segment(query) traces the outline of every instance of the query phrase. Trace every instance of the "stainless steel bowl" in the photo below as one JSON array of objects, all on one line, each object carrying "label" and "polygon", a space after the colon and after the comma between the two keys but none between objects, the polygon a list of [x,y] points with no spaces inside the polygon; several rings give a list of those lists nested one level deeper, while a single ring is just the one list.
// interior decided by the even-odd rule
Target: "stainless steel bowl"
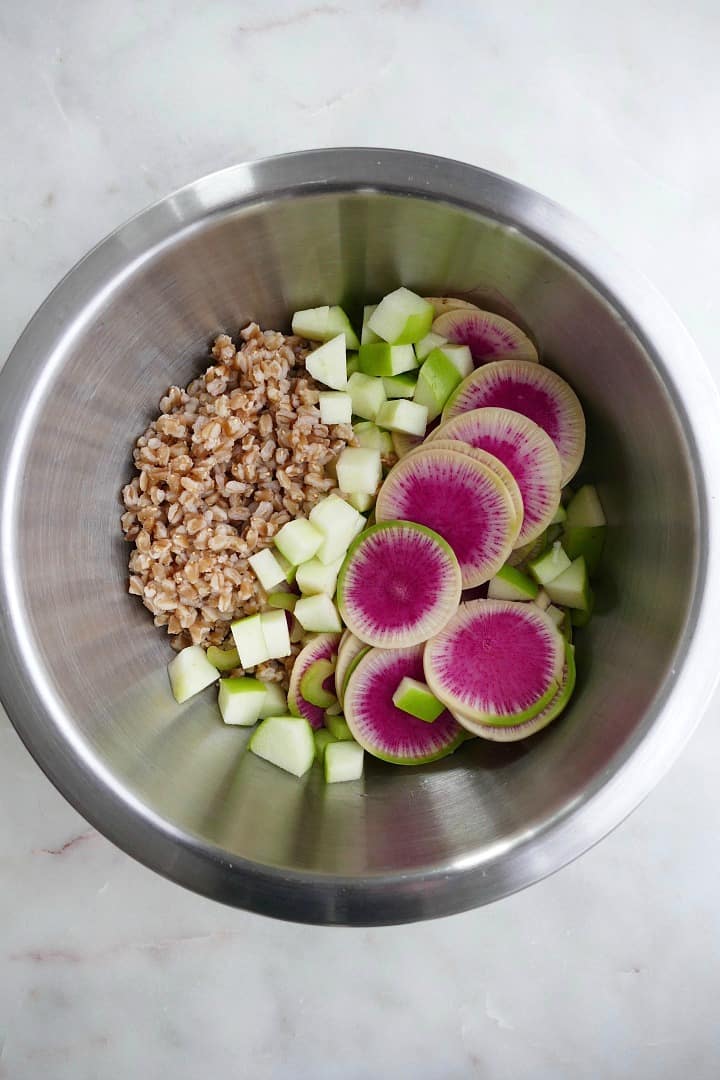
[{"label": "stainless steel bowl", "polygon": [[[448,914],[499,898],[552,872],[594,844],[636,806],[674,759],[702,714],[717,672],[714,642],[720,605],[718,510],[709,496],[720,480],[720,413],[715,390],[690,339],[664,301],[646,282],[620,265],[585,228],[544,198],[497,176],[456,162],[403,152],[354,149],[302,153],[235,167],[198,181],[145,211],[100,244],[62,282],[31,321],[0,377],[0,469],[1,477],[0,684],[6,709],[27,747],[56,786],[89,821],[128,853],[177,882],[219,900],[275,916],[317,923],[383,924]],[[211,690],[179,709],[170,696],[165,669],[169,646],[144,609],[126,593],[127,549],[119,535],[119,491],[130,471],[130,449],[169,383],[184,383],[203,365],[211,336],[255,318],[268,327],[283,326],[295,308],[336,300],[355,307],[400,283],[426,294],[463,294],[497,310],[517,312],[540,343],[548,363],[568,377],[585,403],[590,430],[586,474],[598,482],[611,524],[596,616],[578,643],[578,690],[564,719],[524,745],[468,744],[454,756],[431,767],[398,769],[370,761],[363,785],[324,786],[314,769],[302,783],[243,752],[246,735],[220,724]]]}]

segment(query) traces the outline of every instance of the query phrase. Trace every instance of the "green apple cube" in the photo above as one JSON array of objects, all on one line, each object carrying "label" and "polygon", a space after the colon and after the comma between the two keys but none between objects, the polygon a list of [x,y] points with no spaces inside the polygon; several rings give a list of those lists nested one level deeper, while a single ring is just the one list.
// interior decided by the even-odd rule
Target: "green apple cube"
[{"label": "green apple cube", "polygon": [[292,612],[298,598],[296,594],[290,592],[278,591],[268,594],[267,601],[270,607]]},{"label": "green apple cube", "polygon": [[328,730],[322,728],[314,731],[314,737],[316,757],[317,761],[321,763],[323,762],[325,751],[328,745],[336,741]]},{"label": "green apple cube", "polygon": [[275,557],[282,568],[284,575],[284,579],[287,584],[292,584],[295,578],[296,567],[291,564],[280,551],[277,551]]},{"label": "green apple cube", "polygon": [[258,721],[266,695],[266,689],[264,684],[258,680],[247,677],[221,679],[219,688],[218,702],[223,721],[227,724],[239,726],[252,726]]},{"label": "green apple cube", "polygon": [[353,738],[352,734],[343,715],[337,713],[326,711],[325,716],[325,724],[335,740],[340,741],[351,741]]},{"label": "green apple cube", "polygon": [[271,716],[263,720],[251,737],[248,747],[251,752],[272,764],[298,777],[302,777],[310,768],[315,758],[315,745],[312,728],[305,718],[289,716]]},{"label": "green apple cube", "polygon": [[565,619],[565,612],[560,608],[552,604],[546,609],[546,613],[552,620],[556,626],[560,627]]},{"label": "green apple cube", "polygon": [[544,588],[540,588],[534,600],[535,605],[542,610],[546,610],[551,604],[551,600],[548,594]]},{"label": "green apple cube", "polygon": [[568,555],[572,559],[584,556],[589,574],[592,575],[597,571],[605,542],[606,530],[606,525],[592,526],[566,526],[563,533],[563,545]]},{"label": "green apple cube", "polygon": [[336,390],[344,390],[347,386],[346,350],[344,334],[339,334],[307,355],[305,363],[307,371],[317,382]]},{"label": "green apple cube", "polygon": [[249,557],[248,562],[266,593],[285,580],[285,571],[273,553],[268,547]]},{"label": "green apple cube", "polygon": [[274,538],[275,545],[288,562],[296,567],[302,563],[307,561],[316,555],[324,540],[323,534],[318,531],[309,520],[298,518],[284,524]]},{"label": "green apple cube", "polygon": [[295,607],[294,616],[305,630],[317,633],[328,632],[339,632],[343,629],[338,611],[332,599],[326,594],[316,594],[311,596],[304,596],[299,599]]},{"label": "green apple cube", "polygon": [[322,341],[327,341],[328,324],[330,313],[330,307],[326,305],[314,308],[301,310],[294,313],[292,319],[292,333],[307,340]]},{"label": "green apple cube", "polygon": [[376,310],[378,305],[366,305],[363,310],[363,320],[360,340],[362,345],[376,343],[382,340],[380,337],[369,328],[369,321]]},{"label": "green apple cube", "polygon": [[423,405],[416,402],[399,399],[386,403],[379,412],[377,419],[378,425],[387,429],[417,436],[424,436],[428,420],[428,409]]},{"label": "green apple cube", "polygon": [[412,399],[413,397],[418,377],[414,372],[404,372],[397,375],[383,378],[383,383],[386,395],[390,399],[395,399],[399,398]]},{"label": "green apple cube", "polygon": [[178,653],[167,667],[172,692],[178,704],[181,704],[219,679],[219,671],[208,659],[203,648],[199,645],[191,645]]},{"label": "green apple cube", "polygon": [[239,619],[232,623],[230,627],[239,656],[241,666],[245,669],[253,668],[269,659],[268,647],[263,630],[261,615],[257,614]]},{"label": "green apple cube", "polygon": [[327,340],[339,334],[343,334],[345,339],[346,348],[354,350],[358,348],[360,343],[347,315],[342,307],[335,305],[330,307],[327,326]]},{"label": "green apple cube", "polygon": [[337,391],[319,392],[320,419],[322,423],[327,425],[344,424],[350,424],[352,419],[352,398],[347,392]]},{"label": "green apple cube", "polygon": [[[529,571],[540,585],[546,586],[560,575],[571,565],[571,561],[564,550],[560,542],[556,541],[552,546],[528,564]],[[552,600],[552,593],[548,592]]]},{"label": "green apple cube", "polygon": [[277,609],[262,613],[261,618],[262,631],[266,642],[268,653],[268,659],[276,659],[288,656],[291,652],[288,623],[285,611],[281,609]]},{"label": "green apple cube", "polygon": [[323,564],[317,557],[299,566],[297,573],[297,584],[304,595],[313,595],[321,593],[325,593],[330,596],[334,595],[336,588],[338,574],[345,557],[343,553],[339,558],[329,564]]},{"label": "green apple cube", "polygon": [[340,453],[337,462],[337,471],[338,485],[341,491],[348,494],[356,493],[365,494],[375,494],[380,483],[382,475],[381,451],[372,448],[356,447],[348,447]]},{"label": "green apple cube", "polygon": [[363,493],[352,493],[348,495],[348,501],[359,513],[364,514],[374,506],[376,499],[375,494]]},{"label": "green apple cube", "polygon": [[425,360],[434,349],[447,344],[447,339],[441,335],[431,332],[424,337],[414,346],[417,359],[421,362]]},{"label": "green apple cube", "polygon": [[335,742],[327,744],[324,755],[324,767],[325,779],[327,783],[345,782],[361,779],[363,774],[364,756],[363,748],[357,743],[353,742]]},{"label": "green apple cube", "polygon": [[488,587],[488,597],[492,599],[515,601],[529,601],[536,600],[539,592],[538,585],[522,572],[511,566],[504,566],[490,581]]},{"label": "green apple cube", "polygon": [[380,450],[382,457],[393,453],[392,439],[390,434],[386,431],[382,431],[376,424],[370,421],[363,421],[353,425],[353,430],[359,445],[362,447],[374,448]]},{"label": "green apple cube", "polygon": [[412,344],[419,341],[430,331],[434,316],[433,305],[405,287],[401,287],[383,298],[368,321],[369,328],[385,341],[393,345]]},{"label": "green apple cube", "polygon": [[241,666],[238,651],[233,647],[225,648],[221,648],[214,646],[209,646],[206,655],[209,662],[220,672],[230,671]]},{"label": "green apple cube", "polygon": [[[318,562],[330,566],[339,558],[344,556],[351,542],[365,526],[365,521],[361,515],[343,499],[333,494],[318,502],[310,513],[309,519],[314,528],[322,535],[323,541],[316,553]],[[300,570],[298,569],[298,584],[300,584]]]},{"label": "green apple cube", "polygon": [[434,349],[421,367],[414,394],[414,401],[427,409],[427,420],[433,420],[439,416],[452,392],[461,381],[461,377],[456,367],[441,349]]},{"label": "green apple cube", "polygon": [[272,682],[263,683],[265,694],[259,715],[259,719],[264,719],[270,716],[275,716],[287,714],[287,703],[286,696],[280,684]]},{"label": "green apple cube", "polygon": [[392,697],[393,704],[399,709],[425,722],[432,723],[439,717],[446,707],[434,696],[425,683],[407,676],[400,682]]},{"label": "green apple cube", "polygon": [[563,524],[566,520],[567,516],[567,512],[565,508],[562,504],[559,504],[554,515],[549,524],[554,525]]},{"label": "green apple cube", "polygon": [[346,360],[346,373],[349,380],[351,375],[359,370],[359,357],[357,352],[348,352]]},{"label": "green apple cube", "polygon": [[293,617],[290,632],[290,640],[292,644],[294,644],[305,641],[308,636],[298,620]]},{"label": "green apple cube", "polygon": [[595,601],[594,593],[591,587],[588,586],[585,609],[572,609],[569,613],[570,616],[569,621],[572,626],[580,628],[588,624],[593,613]]},{"label": "green apple cube", "polygon": [[595,487],[591,485],[583,485],[571,499],[567,506],[567,516],[566,521],[568,527],[598,527],[606,525],[606,518]]},{"label": "green apple cube", "polygon": [[359,346],[359,370],[366,375],[381,377],[389,377],[418,368],[418,362],[413,349],[411,345],[400,345],[392,346],[384,342]]},{"label": "green apple cube", "polygon": [[474,365],[471,352],[469,347],[465,345],[453,344],[446,344],[439,347],[438,349],[453,365],[462,379],[466,378],[474,369]]},{"label": "green apple cube", "polygon": [[387,401],[382,379],[370,376],[358,371],[352,374],[348,380],[347,389],[352,401],[352,410],[355,415],[374,421],[380,408]]},{"label": "green apple cube", "polygon": [[585,560],[581,555],[571,563],[569,567],[545,586],[547,592],[554,604],[577,609],[581,611],[587,611],[591,604],[591,596]]}]

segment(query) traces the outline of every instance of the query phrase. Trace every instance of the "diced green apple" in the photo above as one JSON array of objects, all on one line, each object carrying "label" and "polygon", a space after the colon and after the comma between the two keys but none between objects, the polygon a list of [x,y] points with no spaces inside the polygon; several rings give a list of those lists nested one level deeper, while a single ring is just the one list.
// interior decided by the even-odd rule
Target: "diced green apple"
[{"label": "diced green apple", "polygon": [[567,516],[567,512],[565,508],[562,504],[559,504],[555,513],[549,524],[552,525],[556,525],[564,523]]},{"label": "diced green apple", "polygon": [[370,329],[369,322],[378,305],[365,305],[363,311],[363,320],[361,332],[361,345],[376,343],[382,340],[379,336]]},{"label": "diced green apple", "polygon": [[325,391],[319,393],[320,418],[322,423],[327,425],[344,424],[350,424],[352,419],[352,398],[347,392],[339,391]]},{"label": "diced green apple", "polygon": [[433,332],[430,332],[415,345],[415,351],[418,361],[422,362],[428,357],[433,350],[443,345],[447,344],[447,339],[440,335]]},{"label": "diced green apple", "polygon": [[191,645],[180,651],[168,665],[167,669],[172,691],[177,703],[181,704],[219,679],[219,671],[208,659],[204,649],[199,645]]},{"label": "diced green apple", "polygon": [[348,447],[340,453],[337,462],[337,469],[338,485],[341,491],[348,494],[358,493],[363,494],[374,494],[379,486],[382,475],[381,455],[379,450],[361,447]]},{"label": "diced green apple", "polygon": [[286,716],[271,716],[264,720],[253,734],[248,745],[249,750],[261,758],[298,777],[302,777],[311,766],[315,758],[315,745],[312,728],[305,718]]},{"label": "diced green apple", "polygon": [[247,677],[241,678],[225,678],[220,681],[218,697],[218,702],[223,721],[227,724],[241,726],[252,726],[258,721],[266,696],[266,686],[258,680]]},{"label": "diced green apple", "polygon": [[265,690],[265,695],[259,715],[259,719],[264,719],[270,716],[283,715],[287,713],[287,701],[286,696],[280,684],[272,682],[263,683]]},{"label": "diced green apple", "polygon": [[321,763],[323,762],[325,751],[328,745],[336,741],[328,730],[322,728],[314,731],[314,738],[316,754],[316,759]]},{"label": "diced green apple", "polygon": [[284,579],[287,584],[292,584],[295,578],[296,569],[285,557],[280,551],[276,551],[276,558],[283,570],[284,575]]},{"label": "diced green apple", "polygon": [[323,543],[325,537],[308,520],[301,518],[295,518],[281,527],[274,539],[275,545],[284,557],[295,567],[315,556]]},{"label": "diced green apple", "polygon": [[413,349],[411,345],[390,345],[384,342],[359,346],[359,370],[365,374],[378,377],[388,377],[416,369],[418,362]]},{"label": "diced green apple", "polygon": [[362,779],[364,761],[364,749],[356,742],[332,742],[326,746],[324,756],[324,765],[325,779],[327,783],[345,782]]},{"label": "diced green apple", "polygon": [[263,630],[261,616],[257,614],[239,619],[231,624],[231,630],[236,647],[239,654],[241,666],[245,669],[253,668],[269,659],[269,653]]},{"label": "diced green apple", "polygon": [[248,562],[266,593],[285,580],[285,571],[274,554],[268,547],[249,557]]},{"label": "diced green apple", "polygon": [[293,334],[311,341],[326,341],[330,309],[328,305],[314,308],[299,310],[294,313],[292,319],[292,330]]},{"label": "diced green apple", "polygon": [[346,365],[346,373],[349,380],[351,375],[359,370],[359,357],[357,351],[347,352]]},{"label": "diced green apple", "polygon": [[345,338],[346,348],[350,350],[354,350],[358,348],[360,343],[348,317],[343,308],[337,305],[329,307],[328,323],[327,326],[327,340],[339,334],[343,334]]},{"label": "diced green apple", "polygon": [[353,414],[374,422],[380,408],[387,401],[382,379],[370,376],[359,371],[352,374],[348,380],[347,389],[351,397]]},{"label": "diced green apple", "polygon": [[339,714],[326,712],[325,717],[325,725],[330,732],[337,741],[351,741],[353,738],[352,734],[343,715]]},{"label": "diced green apple", "polygon": [[305,363],[306,369],[312,377],[322,384],[336,390],[344,390],[347,386],[346,350],[344,334],[339,334],[307,355]]},{"label": "diced green apple", "polygon": [[268,652],[268,659],[276,659],[288,656],[291,652],[291,645],[289,637],[288,619],[284,610],[276,609],[271,611],[262,613],[261,618],[261,625]]},{"label": "diced green apple", "polygon": [[554,604],[577,609],[581,611],[586,611],[590,608],[591,598],[585,559],[581,556],[575,559],[565,571],[545,586],[547,592]]},{"label": "diced green apple", "polygon": [[390,434],[386,431],[382,431],[376,424],[370,421],[363,421],[353,425],[353,430],[359,445],[363,447],[378,449],[383,456],[393,453],[392,439]]},{"label": "diced green apple", "polygon": [[392,431],[396,431],[417,436],[424,436],[428,420],[428,411],[425,406],[417,402],[398,399],[385,404],[380,411],[377,418],[378,425]]},{"label": "diced green apple", "polygon": [[555,541],[552,546],[528,564],[528,569],[538,583],[545,587],[560,575],[570,566],[571,562],[559,541]]},{"label": "diced green apple", "polygon": [[402,344],[412,344],[419,341],[430,331],[435,311],[431,303],[403,286],[383,298],[368,321],[369,328],[385,341],[393,345]]},{"label": "diced green apple", "polygon": [[297,595],[290,592],[278,591],[268,594],[267,601],[270,607],[292,612],[298,599]]},{"label": "diced green apple", "polygon": [[[353,539],[365,526],[365,521],[359,512],[337,495],[333,494],[318,502],[309,514],[309,520],[312,525],[322,536],[322,542],[315,555],[321,564],[331,565],[344,555]],[[298,584],[300,584],[300,571],[298,570]]]},{"label": "diced green apple", "polygon": [[593,575],[598,569],[604,545],[606,534],[606,525],[590,526],[570,526],[566,525],[563,534],[563,545],[568,555],[573,559],[582,555],[585,559],[589,574]]},{"label": "diced green apple", "polygon": [[580,628],[588,624],[593,613],[595,604],[595,596],[592,588],[588,585],[587,596],[587,602],[584,609],[573,608],[569,613],[572,626]]},{"label": "diced green apple", "polygon": [[490,581],[488,588],[488,597],[492,599],[515,601],[531,601],[537,599],[539,589],[537,584],[525,574],[513,567],[505,565]]},{"label": "diced green apple", "polygon": [[474,369],[474,365],[471,352],[469,347],[465,345],[455,344],[445,344],[437,348],[453,365],[462,379],[468,376]]},{"label": "diced green apple", "polygon": [[386,394],[389,399],[395,399],[400,398],[411,399],[413,398],[418,376],[413,372],[404,372],[400,374],[383,378],[383,383]]},{"label": "diced green apple", "polygon": [[580,488],[567,505],[567,516],[566,521],[568,527],[600,527],[606,524],[605,515],[595,487],[591,485],[585,485]]},{"label": "diced green apple", "polygon": [[297,573],[297,584],[303,595],[314,595],[320,593],[325,593],[330,596],[334,595],[340,568],[344,559],[344,553],[333,562],[328,564],[323,564],[317,557],[299,566]]},{"label": "diced green apple", "polygon": [[363,515],[374,506],[376,499],[375,494],[364,493],[350,493],[347,497],[349,503]]},{"label": "diced green apple", "polygon": [[445,706],[432,693],[424,682],[406,676],[400,682],[392,697],[393,704],[400,710],[428,723],[434,722],[444,710]]},{"label": "diced green apple", "polygon": [[299,599],[295,608],[294,615],[305,631],[320,632],[339,632],[343,629],[338,611],[332,599],[326,594],[316,594],[311,596],[304,596]]},{"label": "diced green apple", "polygon": [[414,394],[414,402],[427,408],[427,417],[429,421],[438,417],[455,387],[461,382],[461,376],[453,362],[446,356],[443,350],[438,348],[432,351],[425,361],[420,370]]}]

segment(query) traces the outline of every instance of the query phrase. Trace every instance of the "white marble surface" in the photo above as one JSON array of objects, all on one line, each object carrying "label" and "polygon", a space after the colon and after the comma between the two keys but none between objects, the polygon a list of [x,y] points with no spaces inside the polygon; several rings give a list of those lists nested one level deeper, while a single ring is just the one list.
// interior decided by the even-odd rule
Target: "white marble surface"
[{"label": "white marble surface", "polygon": [[[184,892],[135,864],[86,826],[48,784],[0,715],[0,1078],[63,1080],[218,1076],[263,1078],[480,1077],[490,1080],[663,1080],[716,1078],[720,1071],[720,877],[718,873],[720,708],[718,701],[673,772],[622,828],[574,865],[527,892],[480,911],[430,924],[374,931],[300,928],[229,910]],[[406,147],[458,157],[513,176],[579,212],[670,296],[720,377],[717,341],[720,146],[715,135],[720,97],[716,0],[609,0],[598,6],[559,0],[303,3],[37,0],[0,6],[0,132],[5,150],[0,191],[0,240],[4,266],[0,353],[3,358],[28,317],[54,283],[92,243],[143,205],[198,175],[242,159],[305,147],[354,144]]]}]

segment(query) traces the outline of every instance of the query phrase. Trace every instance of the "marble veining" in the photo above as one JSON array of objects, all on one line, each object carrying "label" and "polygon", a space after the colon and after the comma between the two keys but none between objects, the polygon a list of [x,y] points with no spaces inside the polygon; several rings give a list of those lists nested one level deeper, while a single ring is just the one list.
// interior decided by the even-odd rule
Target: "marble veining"
[{"label": "marble veining", "polygon": [[[720,755],[719,701],[671,774],[627,823],[589,854],[551,879],[490,908],[423,925],[364,931],[297,927],[230,910],[180,890],[133,862],[87,826],[40,773],[0,713],[0,1076],[6,1080],[92,1080],[139,1075],[145,1080],[219,1075],[257,1080],[397,1077],[504,1080],[673,1080],[682,1075],[711,1080],[720,1069],[716,1003],[720,965],[720,883],[713,854],[720,828],[716,773]],[[717,341],[720,148],[714,135],[720,96],[717,6],[710,0],[644,0],[587,7],[565,0],[472,3],[468,0],[308,4],[293,0],[155,4],[41,0],[33,4],[6,4],[0,12],[0,122],[5,150],[0,205],[4,297],[0,310],[0,356],[4,357],[32,312],[65,271],[101,236],[152,200],[203,173],[255,156],[324,145],[394,146],[446,154],[514,176],[578,212],[669,295],[720,377]]]}]

